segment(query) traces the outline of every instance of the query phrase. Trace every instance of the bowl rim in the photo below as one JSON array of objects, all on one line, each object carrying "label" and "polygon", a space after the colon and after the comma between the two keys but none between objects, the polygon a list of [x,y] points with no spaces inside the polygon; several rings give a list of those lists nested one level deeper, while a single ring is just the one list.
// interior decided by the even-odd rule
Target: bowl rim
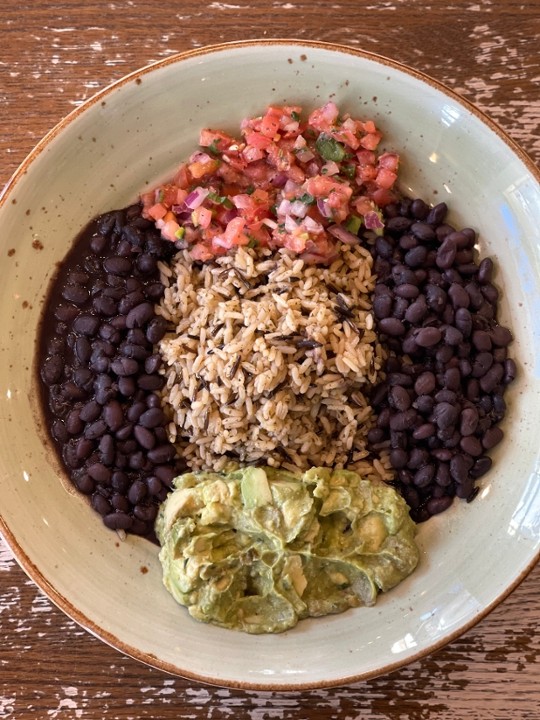
[{"label": "bowl rim", "polygon": [[[331,680],[294,683],[272,683],[226,680],[192,672],[160,659],[153,654],[141,651],[101,628],[60,593],[24,551],[11,531],[0,510],[0,532],[21,568],[61,611],[92,634],[112,647],[142,663],[170,674],[209,685],[247,690],[259,690],[288,692],[339,687],[387,674],[430,655],[469,631],[510,595],[530,573],[540,560],[539,549],[510,585],[504,588],[493,600],[466,623],[439,640],[413,654],[375,669],[352,674]],[[0,193],[0,210],[34,161],[60,133],[80,115],[117,89],[158,69],[196,57],[253,47],[285,47],[324,50],[351,56],[384,65],[416,79],[447,96],[466,109],[496,134],[524,164],[529,172],[540,182],[540,170],[529,155],[497,123],[470,101],[440,81],[403,63],[377,53],[333,42],[283,38],[263,38],[212,44],[184,51],[140,67],[107,85],[67,114],[38,142],[14,172]]]}]

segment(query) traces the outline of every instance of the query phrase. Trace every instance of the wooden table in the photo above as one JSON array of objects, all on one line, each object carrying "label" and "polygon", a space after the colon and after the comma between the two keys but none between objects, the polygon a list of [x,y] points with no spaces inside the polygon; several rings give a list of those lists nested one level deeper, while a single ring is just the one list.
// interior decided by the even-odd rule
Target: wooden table
[{"label": "wooden table", "polygon": [[[64,115],[105,85],[138,67],[183,50],[212,43],[259,37],[292,37],[341,42],[389,56],[427,72],[478,104],[535,158],[539,158],[540,3],[511,0],[434,0],[427,4],[420,0],[327,1],[323,0],[202,2],[193,0],[125,0],[121,1],[37,0],[16,3],[9,0],[0,8],[0,185],[4,184],[38,139]],[[540,565],[497,610],[471,631],[436,654],[388,676],[338,689],[286,694],[212,688],[165,675],[116,652],[74,624],[54,607],[18,567],[6,546],[0,543],[0,718],[127,720],[140,718],[238,720],[330,718],[409,720],[487,718],[534,720],[540,717],[540,602]]]}]

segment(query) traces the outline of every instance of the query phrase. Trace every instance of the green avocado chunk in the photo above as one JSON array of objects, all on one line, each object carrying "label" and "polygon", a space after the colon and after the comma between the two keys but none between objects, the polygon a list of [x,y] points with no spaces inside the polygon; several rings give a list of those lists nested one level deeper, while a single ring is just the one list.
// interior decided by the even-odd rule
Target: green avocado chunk
[{"label": "green avocado chunk", "polygon": [[251,633],[278,633],[293,627],[300,619],[340,612],[352,607],[375,604],[378,592],[390,590],[415,570],[420,554],[415,541],[416,527],[401,496],[391,486],[363,479],[353,471],[325,468],[313,468],[301,475],[271,468],[249,467],[227,473],[200,472],[183,474],[174,480],[175,488],[161,506],[156,521],[156,533],[161,545],[159,556],[162,564],[164,585],[178,602],[197,620]]}]

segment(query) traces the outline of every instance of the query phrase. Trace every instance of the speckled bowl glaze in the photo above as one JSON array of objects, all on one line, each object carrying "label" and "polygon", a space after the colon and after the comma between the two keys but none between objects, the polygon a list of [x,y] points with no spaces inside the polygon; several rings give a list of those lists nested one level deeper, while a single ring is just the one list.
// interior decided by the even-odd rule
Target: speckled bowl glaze
[{"label": "speckled bowl glaze", "polygon": [[[32,152],[4,191],[0,206],[0,498],[0,528],[25,571],[63,611],[100,638],[135,658],[169,672],[219,685],[282,690],[340,685],[390,671],[440,647],[476,623],[520,582],[538,558],[540,543],[540,234],[540,192],[537,172],[528,158],[490,121],[455,94],[426,77],[384,58],[343,47],[285,40],[238,43],[188,52],[131,74],[95,96],[60,123]],[[250,636],[195,623],[162,587],[157,547],[134,536],[124,541],[104,526],[82,497],[67,491],[40,422],[33,369],[38,323],[48,283],[79,229],[95,214],[133,202],[140,191],[167,177],[194,148],[202,125],[236,130],[242,117],[260,112],[269,103],[295,102],[310,108],[331,98],[353,114],[374,119],[385,133],[385,146],[402,154],[402,189],[431,202],[448,201],[455,223],[478,228],[480,252],[493,256],[498,263],[497,283],[502,291],[502,321],[513,327],[520,375],[508,394],[509,409],[505,422],[506,439],[494,454],[495,463],[473,504],[460,503],[420,527],[421,563],[417,572],[372,607],[300,623],[294,630],[278,636]]]}]

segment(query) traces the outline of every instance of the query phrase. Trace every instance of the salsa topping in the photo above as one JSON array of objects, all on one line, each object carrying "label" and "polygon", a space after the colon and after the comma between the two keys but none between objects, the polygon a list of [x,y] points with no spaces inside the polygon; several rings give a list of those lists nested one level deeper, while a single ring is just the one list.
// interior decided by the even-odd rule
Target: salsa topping
[{"label": "salsa topping", "polygon": [[204,261],[223,254],[237,246],[285,248],[300,255],[308,263],[330,263],[335,256],[336,242],[356,243],[361,226],[381,235],[384,226],[381,209],[396,199],[393,189],[397,177],[399,156],[392,152],[377,152],[382,137],[372,120],[363,121],[341,113],[335,103],[329,102],[311,113],[306,120],[301,120],[302,108],[298,106],[269,106],[264,115],[242,120],[240,140],[220,130],[205,128],[200,132],[199,143],[202,149],[193,153],[187,162],[181,164],[172,180],[141,196],[144,217],[154,221],[163,238],[189,249],[193,259]]}]

